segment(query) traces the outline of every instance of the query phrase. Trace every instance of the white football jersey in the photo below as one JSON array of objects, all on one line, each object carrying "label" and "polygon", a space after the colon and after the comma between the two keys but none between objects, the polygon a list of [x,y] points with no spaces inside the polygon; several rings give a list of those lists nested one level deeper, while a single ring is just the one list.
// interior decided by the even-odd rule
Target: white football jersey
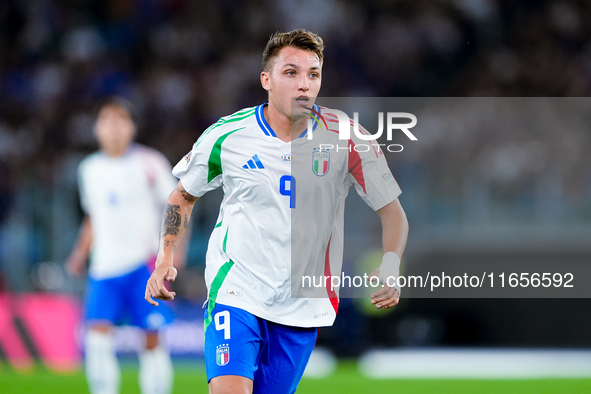
[{"label": "white football jersey", "polygon": [[150,148],[133,143],[124,155],[114,158],[100,151],[85,158],[81,163],[78,170],[81,201],[83,209],[90,218],[93,236],[90,260],[89,275],[98,280],[122,275],[132,271],[144,264],[157,253],[161,220],[164,206],[168,197],[177,184],[171,173],[171,166],[162,154]]},{"label": "white football jersey", "polygon": [[[355,185],[358,192],[375,211],[397,199],[401,191],[392,176],[382,153],[371,149],[365,152],[349,151],[348,147],[355,146],[355,139],[338,141],[338,124],[329,109],[315,106],[315,110],[323,114],[325,121],[314,125],[313,140],[306,138],[306,133],[292,142],[284,142],[277,137],[264,118],[263,106],[244,109],[221,119],[205,131],[194,145],[192,151],[177,164],[173,171],[190,194],[199,197],[209,191],[221,186],[224,193],[217,222],[209,240],[206,262],[205,278],[209,293],[210,307],[216,302],[240,308],[260,317],[280,324],[303,327],[332,326],[338,305],[338,294],[327,289],[310,297],[302,297],[295,287],[301,284],[300,278],[291,276],[320,271],[330,275],[341,275],[343,244],[344,201],[350,186]],[[338,152],[319,148],[320,143],[346,146]]]}]

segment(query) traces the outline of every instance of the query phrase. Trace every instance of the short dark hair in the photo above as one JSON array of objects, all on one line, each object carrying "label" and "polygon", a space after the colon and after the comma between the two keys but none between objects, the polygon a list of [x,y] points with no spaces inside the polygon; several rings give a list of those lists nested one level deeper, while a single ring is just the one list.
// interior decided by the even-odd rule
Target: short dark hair
[{"label": "short dark hair", "polygon": [[137,124],[137,119],[135,107],[133,105],[130,101],[122,97],[118,96],[110,96],[103,99],[98,102],[95,108],[95,117],[98,117],[100,113],[104,108],[111,107],[119,108],[124,110],[127,112],[134,124]]},{"label": "short dark hair", "polygon": [[277,32],[272,35],[267,43],[263,53],[262,66],[264,71],[270,71],[274,59],[282,48],[287,47],[293,47],[299,49],[311,51],[317,55],[320,62],[322,65],[324,56],[323,54],[324,46],[323,40],[319,35],[303,29],[298,29],[288,32]]}]

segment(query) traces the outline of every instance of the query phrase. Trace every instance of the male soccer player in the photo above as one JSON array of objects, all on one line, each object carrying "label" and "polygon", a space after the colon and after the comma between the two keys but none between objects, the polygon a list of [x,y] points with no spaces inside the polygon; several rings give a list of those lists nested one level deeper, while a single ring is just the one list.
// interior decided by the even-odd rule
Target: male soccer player
[{"label": "male soccer player", "polygon": [[142,394],[159,394],[170,393],[172,388],[172,366],[169,354],[159,343],[158,330],[170,316],[170,310],[159,310],[143,301],[144,288],[143,283],[150,275],[147,264],[156,255],[158,244],[158,232],[162,211],[168,196],[175,186],[175,181],[170,172],[171,166],[163,155],[152,149],[132,142],[136,128],[129,101],[113,96],[99,105],[94,131],[101,150],[84,159],[79,166],[79,187],[82,206],[86,214],[81,227],[79,238],[67,262],[68,271],[77,277],[83,274],[87,258],[90,254],[85,305],[88,326],[85,341],[85,368],[90,389],[93,394],[113,394],[119,392],[120,374],[111,335],[112,325],[125,322],[139,327],[145,331],[145,349],[139,354],[140,366],[140,385]]},{"label": "male soccer player", "polygon": [[[302,29],[290,32],[274,34],[267,44],[263,56],[262,86],[268,93],[268,103],[245,109],[223,118],[202,133],[190,153],[175,166],[173,173],[181,180],[167,202],[156,268],[147,284],[145,298],[154,305],[159,304],[151,298],[170,300],[176,295],[165,288],[164,281],[173,281],[177,273],[172,263],[175,247],[182,237],[195,201],[206,192],[221,186],[224,192],[218,220],[209,241],[205,277],[209,291],[205,320],[205,360],[210,393],[294,393],[315,344],[319,327],[332,325],[339,302],[335,293],[327,290],[323,298],[292,298],[292,267],[308,266],[338,275],[342,261],[344,200],[349,187],[353,185],[366,202],[377,211],[382,222],[384,257],[380,270],[371,273],[384,281],[386,274],[396,276],[406,242],[408,227],[406,217],[397,198],[401,191],[390,173],[382,152],[350,149],[360,142],[353,136],[337,154],[319,149],[319,145],[338,145],[337,116],[329,110],[313,104],[322,84],[323,40],[318,36]],[[376,308],[389,308],[399,303],[398,289],[385,286],[371,296]],[[293,167],[297,160],[309,163],[307,179],[299,182]],[[324,127],[307,131],[311,112],[322,115]],[[292,220],[301,217],[314,218],[305,229],[293,225]],[[297,251],[298,260],[292,262],[292,251]],[[306,138],[308,132],[314,133],[313,139]]]}]

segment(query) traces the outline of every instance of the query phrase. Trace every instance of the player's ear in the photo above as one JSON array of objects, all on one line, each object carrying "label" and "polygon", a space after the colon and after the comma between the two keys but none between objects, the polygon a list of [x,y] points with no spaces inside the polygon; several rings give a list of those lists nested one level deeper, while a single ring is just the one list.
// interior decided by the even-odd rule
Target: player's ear
[{"label": "player's ear", "polygon": [[98,125],[98,117],[94,122],[92,131],[96,141],[98,142],[100,140],[101,136],[100,131]]},{"label": "player's ear", "polygon": [[261,80],[261,84],[264,89],[268,91],[270,90],[270,73],[267,71],[263,71],[260,76]]}]

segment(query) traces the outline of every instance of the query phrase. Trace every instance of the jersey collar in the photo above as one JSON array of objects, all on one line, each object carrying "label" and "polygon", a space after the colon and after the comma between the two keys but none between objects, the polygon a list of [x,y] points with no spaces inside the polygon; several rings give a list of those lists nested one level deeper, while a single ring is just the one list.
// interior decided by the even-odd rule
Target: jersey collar
[{"label": "jersey collar", "polygon": [[[268,102],[265,102],[257,107],[255,113],[257,122],[259,126],[265,135],[273,137],[277,137],[274,131],[269,125],[266,120],[264,116],[264,110],[263,112],[264,107],[268,105]],[[313,127],[312,132],[315,131],[318,125],[318,119],[315,115],[313,118]],[[320,113],[320,107],[314,104],[313,109],[315,112]],[[308,132],[307,128],[306,131],[297,138],[302,138],[306,136]]]}]

